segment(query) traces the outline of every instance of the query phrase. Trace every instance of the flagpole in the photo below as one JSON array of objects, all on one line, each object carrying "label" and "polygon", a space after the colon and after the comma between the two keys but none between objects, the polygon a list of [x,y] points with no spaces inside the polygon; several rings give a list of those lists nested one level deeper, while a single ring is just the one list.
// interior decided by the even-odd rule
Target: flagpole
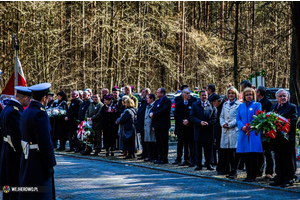
[{"label": "flagpole", "polygon": [[[14,86],[18,86],[18,66],[17,62],[18,56],[19,46],[16,35],[15,36],[14,32],[12,36],[13,42],[14,47],[13,45],[14,50],[16,50],[15,64],[14,71],[15,72],[14,75]],[[16,96],[16,90],[14,90],[14,96]]]}]

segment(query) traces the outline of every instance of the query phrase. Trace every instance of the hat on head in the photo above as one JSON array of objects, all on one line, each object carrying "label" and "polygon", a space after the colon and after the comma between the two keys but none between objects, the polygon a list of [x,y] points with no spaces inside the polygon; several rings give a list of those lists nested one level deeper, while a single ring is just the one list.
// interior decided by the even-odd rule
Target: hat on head
[{"label": "hat on head", "polygon": [[212,102],[216,100],[219,100],[220,98],[220,96],[216,94],[213,96],[212,95],[211,102]]},{"label": "hat on head", "polygon": [[51,95],[54,96],[54,93],[50,91],[48,91],[47,95]]},{"label": "hat on head", "polygon": [[195,87],[195,90],[199,90],[199,88],[197,87]]},{"label": "hat on head", "polygon": [[16,86],[14,87],[17,91],[17,93],[28,96],[31,96],[31,91],[28,87],[20,86]]},{"label": "hat on head", "polygon": [[112,99],[111,95],[105,95],[104,98],[106,100],[111,100]]},{"label": "hat on head", "polygon": [[30,87],[29,88],[32,92],[33,94],[42,95],[47,95],[50,90],[48,89],[52,86],[51,85],[50,83],[39,83],[41,84],[37,84]]},{"label": "hat on head", "polygon": [[113,90],[111,91],[121,91],[117,88],[115,87],[111,89]]}]

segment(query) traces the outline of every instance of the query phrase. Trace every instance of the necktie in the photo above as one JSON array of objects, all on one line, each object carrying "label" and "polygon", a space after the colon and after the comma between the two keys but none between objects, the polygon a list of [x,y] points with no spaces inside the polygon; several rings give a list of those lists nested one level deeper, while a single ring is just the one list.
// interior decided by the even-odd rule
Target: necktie
[{"label": "necktie", "polygon": [[205,102],[203,102],[203,107],[205,107]]},{"label": "necktie", "polygon": [[184,101],[185,107],[188,103],[188,101]]},{"label": "necktie", "polygon": [[277,111],[282,105],[283,104],[278,104]]}]

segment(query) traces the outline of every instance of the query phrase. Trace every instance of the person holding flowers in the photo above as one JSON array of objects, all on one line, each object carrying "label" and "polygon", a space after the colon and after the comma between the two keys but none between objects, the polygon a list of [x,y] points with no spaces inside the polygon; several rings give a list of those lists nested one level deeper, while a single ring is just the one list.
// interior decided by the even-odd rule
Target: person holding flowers
[{"label": "person holding flowers", "polygon": [[57,93],[57,102],[56,100],[53,106],[54,110],[52,111],[55,112],[54,117],[54,123],[53,127],[54,131],[54,140],[60,140],[60,144],[58,149],[56,150],[61,151],[65,150],[65,147],[66,141],[68,137],[68,125],[65,120],[65,116],[68,110],[67,97],[64,91],[61,91]]},{"label": "person holding flowers", "polygon": [[104,147],[106,150],[106,156],[109,156],[109,148],[111,151],[111,156],[114,156],[114,152],[116,144],[116,141],[118,133],[118,126],[115,122],[119,116],[119,111],[117,105],[112,103],[112,97],[111,95],[108,95],[104,96],[104,105],[102,108],[100,112],[101,123],[103,131],[103,139]]},{"label": "person holding flowers", "polygon": [[243,101],[244,103],[239,106],[238,111],[236,117],[237,124],[239,131],[236,153],[241,153],[244,158],[246,164],[246,168],[247,176],[243,181],[251,182],[255,181],[256,177],[258,158],[259,154],[263,153],[262,149],[262,145],[260,137],[260,133],[255,133],[255,131],[250,131],[250,127],[249,125],[257,111],[261,109],[261,104],[256,102],[255,103],[256,98],[256,94],[253,88],[246,87],[243,92]]},{"label": "person holding flowers", "polygon": [[286,137],[282,134],[277,134],[275,139],[271,140],[271,145],[273,146],[275,154],[275,168],[276,176],[271,180],[275,181],[269,185],[274,186],[288,187],[292,185],[296,178],[295,174],[296,168],[295,141],[296,129],[296,125],[298,117],[297,109],[296,105],[293,104],[288,101],[289,97],[290,97],[289,92],[283,89],[281,89],[276,92],[277,103],[272,106],[270,110],[273,110],[279,114],[283,117],[290,121],[290,124],[286,124],[280,128],[281,130],[286,133],[288,137]]}]

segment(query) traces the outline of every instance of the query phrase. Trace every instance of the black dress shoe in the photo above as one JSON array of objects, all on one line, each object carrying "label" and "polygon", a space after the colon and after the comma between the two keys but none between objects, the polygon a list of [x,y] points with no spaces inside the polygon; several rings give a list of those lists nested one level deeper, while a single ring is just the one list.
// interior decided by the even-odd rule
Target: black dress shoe
[{"label": "black dress shoe", "polygon": [[196,165],[192,163],[188,166],[190,167],[194,167]]},{"label": "black dress shoe", "polygon": [[294,181],[292,180],[288,181],[283,181],[285,182],[281,185],[279,186],[284,188],[287,187],[292,186]]},{"label": "black dress shoe", "polygon": [[66,150],[65,152],[74,152],[76,150],[72,149],[68,149],[70,150]]},{"label": "black dress shoe", "polygon": [[171,164],[175,165],[182,163],[180,162],[182,161],[178,161],[177,158],[174,162],[174,163]]},{"label": "black dress shoe", "polygon": [[80,150],[75,150],[75,153],[80,153],[82,151]]},{"label": "black dress shoe", "polygon": [[154,164],[160,164],[160,160],[156,160],[155,162],[154,160]]},{"label": "black dress shoe", "polygon": [[271,186],[278,186],[282,185],[282,182],[276,182],[275,180],[275,182],[268,184]]},{"label": "black dress shoe", "polygon": [[226,178],[232,179],[236,179],[237,177],[237,175],[226,175]]},{"label": "black dress shoe", "polygon": [[197,166],[195,169],[195,171],[202,170],[202,166]]},{"label": "black dress shoe", "polygon": [[211,165],[207,165],[207,170],[215,170]]},{"label": "black dress shoe", "polygon": [[168,164],[168,161],[166,160],[161,160],[159,164]]},{"label": "black dress shoe", "polygon": [[59,148],[55,150],[60,151],[64,151],[66,149],[62,147],[59,147]]},{"label": "black dress shoe", "polygon": [[178,164],[178,166],[186,166],[191,164],[187,161],[183,161],[185,162]]}]

